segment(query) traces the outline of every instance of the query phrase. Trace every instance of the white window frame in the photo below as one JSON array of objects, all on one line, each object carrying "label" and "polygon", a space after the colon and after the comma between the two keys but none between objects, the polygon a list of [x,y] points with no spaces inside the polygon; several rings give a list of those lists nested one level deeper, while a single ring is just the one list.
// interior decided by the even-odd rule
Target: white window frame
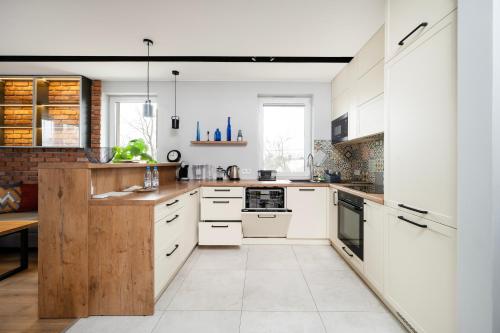
[{"label": "white window frame", "polygon": [[[108,105],[109,123],[108,128],[109,132],[109,145],[112,147],[119,145],[119,122],[120,110],[116,106],[117,103],[144,103],[147,97],[146,95],[108,95]],[[156,123],[156,131],[155,136],[156,140],[155,145],[158,150],[158,114],[155,115]],[[159,107],[156,96],[150,96],[151,103],[156,103],[157,106],[156,111]]]},{"label": "white window frame", "polygon": [[264,144],[263,140],[264,120],[263,114],[264,112],[264,106],[305,106],[305,117],[304,128],[305,132],[304,149],[304,172],[297,173],[277,172],[277,179],[295,179],[310,178],[310,169],[307,163],[308,155],[312,153],[313,145],[313,121],[312,98],[311,96],[295,96],[283,97],[263,96],[259,96],[259,128],[258,132],[259,140],[259,168],[264,169]]}]

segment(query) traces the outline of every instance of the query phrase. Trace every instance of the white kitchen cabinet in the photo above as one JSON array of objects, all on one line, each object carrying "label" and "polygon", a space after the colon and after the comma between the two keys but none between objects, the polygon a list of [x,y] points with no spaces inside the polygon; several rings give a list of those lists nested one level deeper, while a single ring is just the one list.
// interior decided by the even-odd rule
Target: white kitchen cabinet
[{"label": "white kitchen cabinet", "polygon": [[360,106],[368,102],[376,97],[381,95],[384,91],[384,61],[380,60],[375,66],[368,71],[368,72],[358,79],[356,87],[356,106]]},{"label": "white kitchen cabinet", "polygon": [[198,224],[200,220],[200,196],[199,189],[197,189],[192,191],[185,194],[186,200],[185,212],[186,218],[185,238],[188,248],[194,248],[198,242]]},{"label": "white kitchen cabinet", "polygon": [[[438,223],[411,215],[402,211],[388,208],[388,224],[386,258],[385,298],[396,310],[399,317],[411,325],[418,333],[449,333],[456,332],[456,230]],[[407,221],[419,224],[414,225]]]},{"label": "white kitchen cabinet", "polygon": [[243,199],[239,198],[201,198],[201,220],[206,221],[241,221],[241,211],[243,207]]},{"label": "white kitchen cabinet", "polygon": [[[423,35],[447,15],[457,8],[457,4],[456,0],[421,0],[417,1],[411,0],[386,0],[386,62],[400,51],[410,45]],[[421,27],[405,40],[403,45],[399,45],[399,42],[419,26],[423,22],[427,23],[427,26]]]},{"label": "white kitchen cabinet", "polygon": [[382,293],[384,289],[384,265],[385,239],[384,235],[386,222],[387,217],[384,210],[384,206],[365,199],[364,212],[364,273],[366,277],[377,290]]},{"label": "white kitchen cabinet", "polygon": [[372,69],[375,65],[384,59],[384,47],[385,31],[383,25],[370,39],[363,47],[356,56],[357,60],[356,73],[356,78],[359,79]]},{"label": "white kitchen cabinet", "polygon": [[377,97],[359,107],[357,115],[358,119],[358,133],[359,137],[363,137],[368,136],[375,134],[384,132],[384,94],[382,94]]},{"label": "white kitchen cabinet", "polygon": [[327,220],[328,198],[328,188],[324,187],[287,187],[287,208],[292,210],[292,216],[287,236],[287,238],[308,239],[327,239]]},{"label": "white kitchen cabinet", "polygon": [[241,245],[242,241],[242,227],[241,222],[199,222],[199,245]]},{"label": "white kitchen cabinet", "polygon": [[330,202],[329,207],[330,205],[329,228],[328,227],[329,234],[329,238],[332,244],[336,245],[337,247],[340,246],[340,242],[338,238],[338,189],[330,189]]},{"label": "white kitchen cabinet", "polygon": [[332,82],[332,100],[337,98],[346,91],[354,87],[357,77],[356,78],[357,73],[356,69],[357,59],[353,58],[350,63],[345,66],[342,70],[335,78]]},{"label": "white kitchen cabinet", "polygon": [[385,160],[385,203],[397,209],[400,204],[410,208],[406,212],[421,215],[417,210],[424,211],[427,218],[456,228],[455,213],[456,209],[457,111],[457,51],[456,14],[453,13],[437,25],[427,36],[414,43],[387,65],[385,101],[386,105]]},{"label": "white kitchen cabinet", "polygon": [[242,198],[244,194],[244,188],[242,187],[202,187],[201,189],[202,197],[205,198],[221,198],[225,197],[232,198]]},{"label": "white kitchen cabinet", "polygon": [[348,89],[338,96],[332,100],[332,120],[333,120],[345,114],[353,111],[355,107],[354,103],[355,101],[354,93],[354,89]]}]

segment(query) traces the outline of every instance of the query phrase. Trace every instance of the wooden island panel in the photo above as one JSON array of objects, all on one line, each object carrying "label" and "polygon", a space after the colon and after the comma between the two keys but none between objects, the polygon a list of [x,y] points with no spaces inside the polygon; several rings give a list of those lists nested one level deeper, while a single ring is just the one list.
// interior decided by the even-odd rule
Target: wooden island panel
[{"label": "wooden island panel", "polygon": [[153,243],[154,219],[153,206],[91,206],[90,211],[89,238],[89,315],[152,315],[154,311],[154,247]]},{"label": "wooden island panel", "polygon": [[90,172],[86,169],[40,169],[39,174],[39,222],[38,262],[39,276],[39,318],[63,318],[84,317],[88,316],[88,261],[87,248],[88,226],[88,206],[90,182]]}]

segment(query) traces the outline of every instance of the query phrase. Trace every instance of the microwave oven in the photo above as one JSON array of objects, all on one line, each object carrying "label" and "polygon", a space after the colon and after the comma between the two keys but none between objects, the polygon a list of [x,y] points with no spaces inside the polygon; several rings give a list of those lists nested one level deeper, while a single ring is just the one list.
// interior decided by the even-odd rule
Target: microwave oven
[{"label": "microwave oven", "polygon": [[332,121],[331,126],[332,145],[333,144],[343,142],[348,140],[348,112]]}]

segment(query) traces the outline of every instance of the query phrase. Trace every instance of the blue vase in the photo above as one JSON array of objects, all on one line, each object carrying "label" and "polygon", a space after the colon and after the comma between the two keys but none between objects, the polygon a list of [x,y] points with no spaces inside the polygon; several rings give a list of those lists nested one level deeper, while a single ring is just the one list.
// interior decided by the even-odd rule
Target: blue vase
[{"label": "blue vase", "polygon": [[230,117],[228,117],[227,126],[227,141],[231,141],[231,128]]},{"label": "blue vase", "polygon": [[214,140],[217,141],[221,141],[221,133],[219,129],[217,128],[214,134]]},{"label": "blue vase", "polygon": [[196,137],[196,141],[200,141],[201,139],[200,129],[199,125],[199,121],[197,121]]}]

